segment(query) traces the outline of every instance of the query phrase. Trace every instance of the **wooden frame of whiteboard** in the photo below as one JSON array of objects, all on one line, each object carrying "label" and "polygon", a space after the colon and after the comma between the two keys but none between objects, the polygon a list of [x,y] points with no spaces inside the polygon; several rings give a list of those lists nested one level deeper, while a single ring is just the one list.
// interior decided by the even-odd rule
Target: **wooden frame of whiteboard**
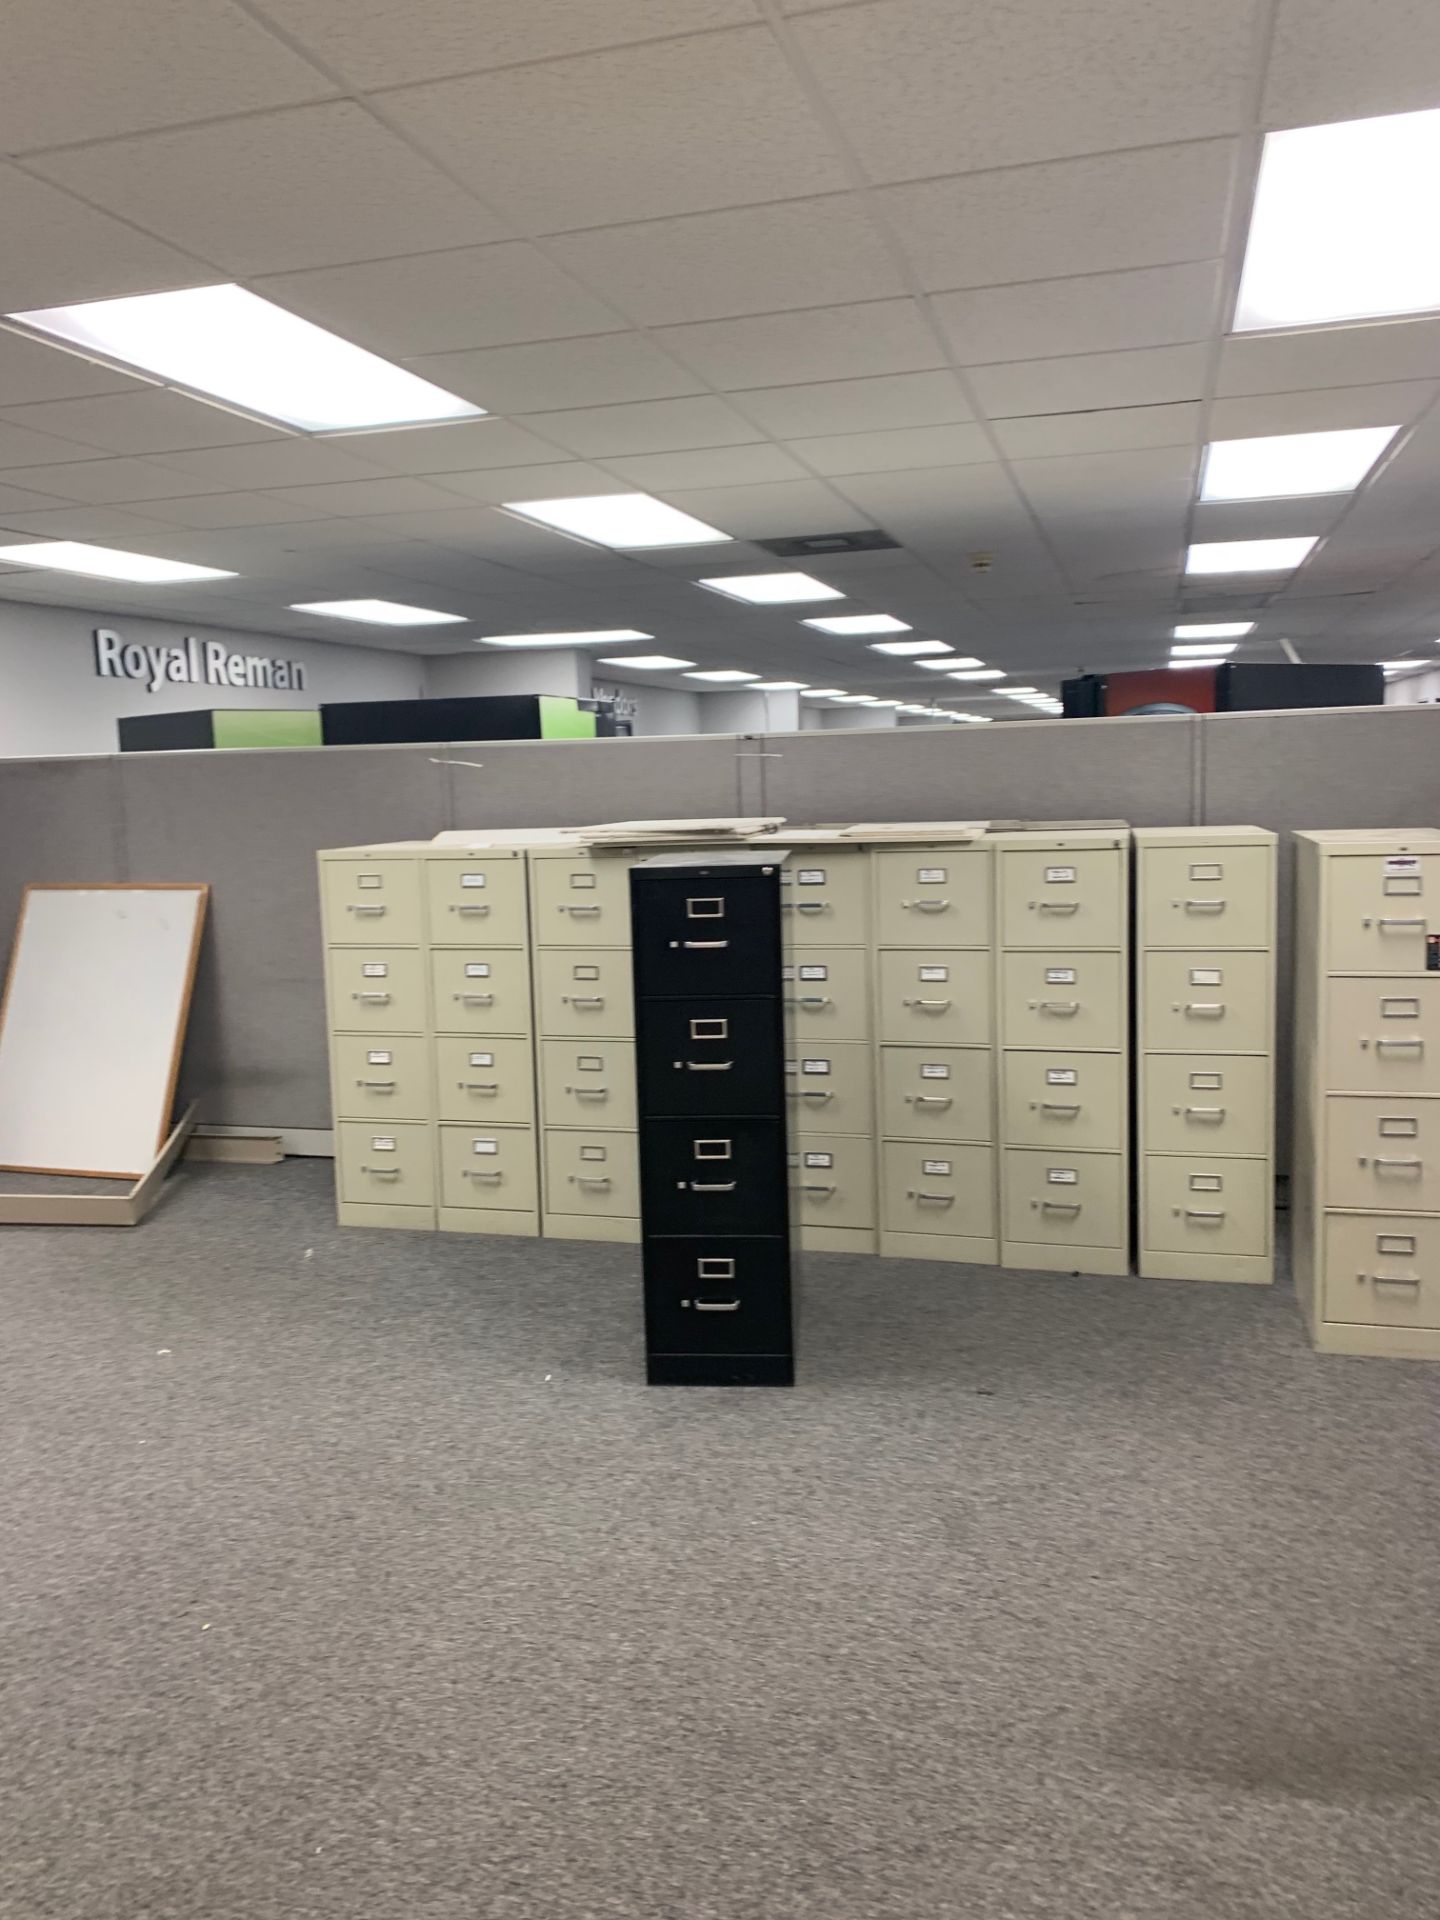
[{"label": "wooden frame of whiteboard", "polygon": [[[105,1169],[61,1167],[4,1163],[0,1170],[83,1178],[136,1179],[132,1196],[149,1180],[168,1149],[176,1131],[171,1119],[192,999],[210,891],[207,883],[171,882],[69,883],[30,883],[24,888],[0,1003],[0,1040],[3,1036],[19,959],[30,895],[37,893],[180,892],[195,895],[197,908],[187,960],[155,1150],[150,1167],[132,1176]],[[194,1125],[193,1110],[187,1111],[185,1133]],[[72,1200],[109,1198],[105,1196],[71,1196]],[[25,1199],[33,1196],[13,1195],[9,1199]],[[8,1217],[0,1212],[0,1224]]]}]

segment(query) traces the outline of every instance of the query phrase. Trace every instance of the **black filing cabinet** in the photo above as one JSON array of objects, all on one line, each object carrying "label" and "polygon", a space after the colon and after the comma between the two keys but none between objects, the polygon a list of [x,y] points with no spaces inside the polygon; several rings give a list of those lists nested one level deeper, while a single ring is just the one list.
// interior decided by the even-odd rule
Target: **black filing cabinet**
[{"label": "black filing cabinet", "polygon": [[779,861],[749,852],[700,858],[691,853],[639,861],[631,870],[642,1234],[648,1379],[651,1384],[790,1385],[794,1374]]}]

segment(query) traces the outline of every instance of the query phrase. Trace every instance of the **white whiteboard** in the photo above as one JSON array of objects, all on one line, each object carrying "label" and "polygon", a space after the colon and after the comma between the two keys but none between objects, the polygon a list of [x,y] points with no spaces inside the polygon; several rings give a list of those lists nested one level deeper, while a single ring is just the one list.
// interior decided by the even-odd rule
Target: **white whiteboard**
[{"label": "white whiteboard", "polygon": [[0,1168],[138,1178],[149,1168],[167,1133],[208,887],[180,886],[27,887],[0,1016]]}]

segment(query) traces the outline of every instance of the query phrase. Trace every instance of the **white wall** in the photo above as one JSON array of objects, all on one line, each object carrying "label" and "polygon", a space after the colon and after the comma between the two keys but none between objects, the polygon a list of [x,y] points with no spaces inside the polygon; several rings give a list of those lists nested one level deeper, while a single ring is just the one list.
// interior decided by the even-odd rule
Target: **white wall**
[{"label": "white wall", "polygon": [[692,735],[702,732],[701,717],[702,696],[696,692],[641,683],[625,682],[618,675],[594,681],[594,692],[602,698],[610,691],[619,692],[634,708],[632,729],[635,736]]},{"label": "white wall", "polygon": [[[355,647],[64,608],[38,607],[0,600],[0,757],[104,754],[118,751],[117,719],[134,714],[215,708],[313,708],[326,701],[418,697],[424,690],[424,663],[418,658]],[[95,670],[94,632],[97,626],[119,634],[126,644],[176,647],[192,633],[202,640],[219,640],[232,651],[300,662],[305,671],[305,690],[218,687],[204,684],[165,682],[152,694],[147,681],[100,677]]]},{"label": "white wall", "polygon": [[733,691],[705,693],[700,696],[700,731],[708,733],[763,733],[797,731],[799,727],[799,702],[796,693],[764,693],[738,689]]},{"label": "white wall", "polygon": [[1427,672],[1404,676],[1388,683],[1386,689],[1386,704],[1402,705],[1415,704],[1432,704],[1440,702],[1440,668]]},{"label": "white wall", "polygon": [[426,664],[426,692],[429,697],[451,697],[529,694],[549,694],[589,698],[591,693],[591,661],[587,655],[567,649],[505,650],[474,647],[471,652],[429,657]]}]

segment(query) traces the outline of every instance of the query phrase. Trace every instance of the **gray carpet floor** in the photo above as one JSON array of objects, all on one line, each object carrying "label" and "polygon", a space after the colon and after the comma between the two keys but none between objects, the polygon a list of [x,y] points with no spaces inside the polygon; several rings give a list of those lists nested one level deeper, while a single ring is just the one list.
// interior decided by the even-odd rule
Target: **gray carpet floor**
[{"label": "gray carpet floor", "polygon": [[1032,1276],[834,1257],[807,1262],[798,1390],[646,1390],[641,1384],[636,1253],[631,1248],[337,1231],[322,1162],[269,1169],[186,1168],[140,1230],[6,1229],[1,1240],[0,1913],[7,1920],[1031,1920],[1406,1920],[1434,1911],[1440,1878],[1440,1540],[1435,1369],[1311,1356],[1287,1292]]}]

